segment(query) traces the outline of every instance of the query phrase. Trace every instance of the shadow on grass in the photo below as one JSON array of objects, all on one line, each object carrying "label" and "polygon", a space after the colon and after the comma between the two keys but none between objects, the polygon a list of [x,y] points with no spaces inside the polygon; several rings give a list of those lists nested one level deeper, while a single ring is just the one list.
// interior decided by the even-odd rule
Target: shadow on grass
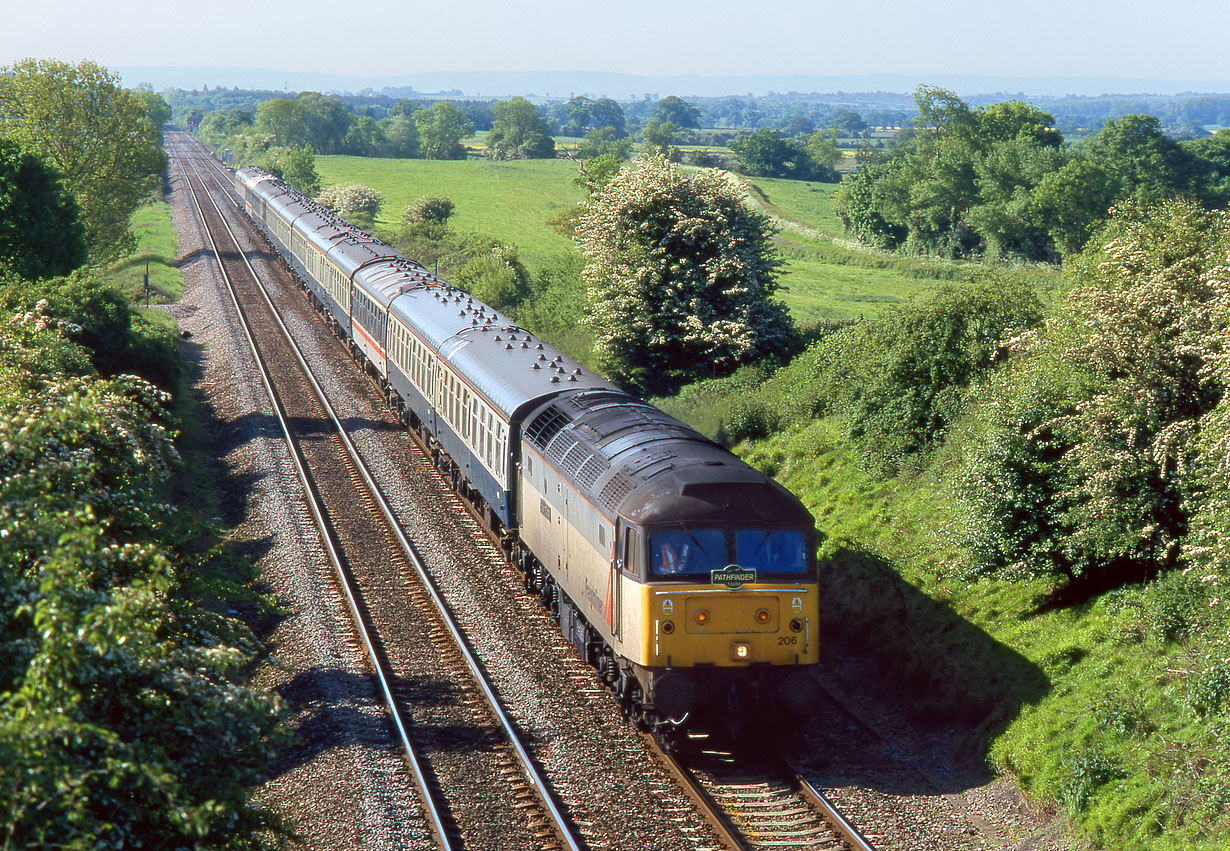
[{"label": "shadow on grass", "polygon": [[1024,657],[994,639],[943,602],[931,598],[902,579],[890,562],[871,554],[843,549],[821,564],[820,585],[822,605],[822,668],[831,673],[847,692],[923,733],[943,732],[956,751],[950,756],[967,767],[952,777],[952,792],[991,778],[986,759],[991,741],[1008,727],[1025,705],[1039,701],[1051,688],[1045,672]]}]

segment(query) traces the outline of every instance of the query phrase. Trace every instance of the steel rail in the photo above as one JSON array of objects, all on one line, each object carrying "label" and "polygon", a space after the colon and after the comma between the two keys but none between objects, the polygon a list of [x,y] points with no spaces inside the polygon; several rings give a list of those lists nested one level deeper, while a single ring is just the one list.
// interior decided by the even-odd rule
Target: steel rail
[{"label": "steel rail", "polygon": [[836,808],[833,804],[790,763],[786,760],[786,765],[790,768],[804,795],[823,812],[825,816],[831,823],[857,851],[877,851]]}]

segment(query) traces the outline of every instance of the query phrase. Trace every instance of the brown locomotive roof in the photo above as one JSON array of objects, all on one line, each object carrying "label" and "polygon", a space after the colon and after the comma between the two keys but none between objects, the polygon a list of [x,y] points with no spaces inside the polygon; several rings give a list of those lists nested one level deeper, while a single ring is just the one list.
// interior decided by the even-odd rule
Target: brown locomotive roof
[{"label": "brown locomotive roof", "polygon": [[798,499],[773,479],[756,470],[698,432],[656,408],[619,391],[584,390],[559,396],[526,418],[525,439],[543,454],[546,460],[580,489],[589,502],[612,521],[616,513],[638,524],[705,522],[783,522],[810,528],[814,521]]}]

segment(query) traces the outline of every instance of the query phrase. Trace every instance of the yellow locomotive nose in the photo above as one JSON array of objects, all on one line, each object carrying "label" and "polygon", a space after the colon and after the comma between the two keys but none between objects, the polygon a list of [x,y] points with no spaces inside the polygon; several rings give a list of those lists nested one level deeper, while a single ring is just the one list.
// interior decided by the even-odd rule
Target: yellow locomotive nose
[{"label": "yellow locomotive nose", "polygon": [[684,623],[688,632],[711,634],[769,633],[777,631],[779,624],[779,603],[777,599],[757,592],[744,593],[734,592],[729,594],[707,595],[702,598],[691,598],[686,600],[684,607],[689,619]]}]

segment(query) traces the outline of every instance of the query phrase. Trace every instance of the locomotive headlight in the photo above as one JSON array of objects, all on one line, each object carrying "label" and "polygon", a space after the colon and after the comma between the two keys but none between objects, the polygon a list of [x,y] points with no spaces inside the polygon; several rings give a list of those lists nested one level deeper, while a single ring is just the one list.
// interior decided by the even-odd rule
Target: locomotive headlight
[{"label": "locomotive headlight", "polygon": [[803,624],[802,620],[798,618],[795,618],[790,621],[789,626],[791,630],[796,633],[801,632],[803,628]]},{"label": "locomotive headlight", "polygon": [[770,618],[770,614],[768,610],[764,608],[756,610],[755,619],[761,625],[768,623]]},{"label": "locomotive headlight", "polygon": [[675,628],[673,622],[669,620],[666,620],[661,623],[660,629],[662,633],[668,635],[673,633]]},{"label": "locomotive headlight", "polygon": [[703,626],[709,621],[709,613],[705,609],[700,609],[696,611],[694,616],[696,623]]},{"label": "locomotive headlight", "polygon": [[732,658],[736,661],[745,661],[750,659],[751,655],[751,644],[744,642],[735,642],[732,646]]}]

